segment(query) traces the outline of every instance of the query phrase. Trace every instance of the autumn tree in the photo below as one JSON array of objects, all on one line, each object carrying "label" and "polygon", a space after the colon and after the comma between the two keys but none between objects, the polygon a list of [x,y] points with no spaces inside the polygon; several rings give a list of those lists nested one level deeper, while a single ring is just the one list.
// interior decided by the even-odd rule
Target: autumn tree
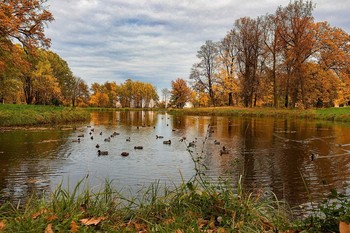
[{"label": "autumn tree", "polygon": [[197,53],[197,57],[201,60],[199,63],[194,64],[191,70],[190,79],[194,80],[193,84],[193,88],[200,91],[205,91],[210,95],[211,102],[214,107],[216,105],[215,100],[215,95],[213,87],[217,82],[217,76],[216,74],[218,66],[217,60],[218,56],[218,49],[217,44],[210,40],[208,40],[202,45],[200,49]]},{"label": "autumn tree", "polygon": [[307,107],[306,101],[305,84],[305,77],[302,71],[305,63],[314,52],[315,44],[315,31],[312,30],[313,20],[312,12],[314,7],[311,1],[298,0],[290,3],[285,7],[279,7],[276,12],[278,33],[279,36],[283,42],[285,70],[287,70],[285,92],[285,107],[289,106],[289,95],[291,95],[291,107],[294,107],[299,99],[299,92],[301,95],[301,100],[304,107]]},{"label": "autumn tree", "polygon": [[170,92],[171,93],[170,102],[178,108],[183,108],[188,100],[191,98],[191,94],[192,92],[190,88],[187,84],[185,80],[181,78],[179,78],[175,81],[172,81],[171,84],[172,88]]},{"label": "autumn tree", "polygon": [[54,19],[52,15],[46,8],[45,4],[46,0],[18,0],[14,1],[0,1],[0,38],[4,38],[10,40],[14,39],[19,41],[25,48],[48,47],[50,46],[50,39],[45,36],[44,31],[45,25],[49,22],[53,21]]},{"label": "autumn tree", "polygon": [[228,33],[223,40],[221,40],[218,46],[219,55],[218,58],[219,67],[218,70],[218,83],[220,88],[222,88],[223,95],[228,96],[228,105],[232,107],[234,95],[237,103],[238,97],[239,92],[238,81],[235,76],[236,72],[235,66],[236,60],[235,46],[234,42],[234,38],[232,33]]},{"label": "autumn tree", "polygon": [[151,101],[157,102],[159,100],[159,96],[158,96],[156,88],[151,84],[149,83],[144,83],[143,94],[143,99],[144,107],[146,108],[150,107]]},{"label": "autumn tree", "polygon": [[39,51],[40,55],[34,69],[28,77],[32,80],[32,90],[35,104],[45,104],[43,105],[53,104],[57,105],[60,103],[61,91],[59,85],[58,80],[54,77],[52,68],[50,63],[47,58],[45,51]]},{"label": "autumn tree", "polygon": [[133,82],[131,79],[127,79],[124,83],[120,84],[117,89],[118,99],[119,97],[119,102],[121,103],[122,107],[131,107],[132,99],[132,89]]},{"label": "autumn tree", "polygon": [[338,103],[343,104],[350,101],[350,39],[350,35],[340,28],[332,27],[326,22],[319,22],[314,25],[316,32],[316,52],[313,59],[316,59],[320,68],[327,72],[331,70],[341,83],[340,87],[339,92],[340,93]]},{"label": "autumn tree", "polygon": [[273,89],[273,105],[276,109],[278,106],[279,91],[278,78],[278,68],[282,66],[283,60],[281,59],[282,51],[282,46],[283,44],[281,38],[278,33],[279,29],[278,24],[279,26],[278,19],[275,14],[269,14],[262,18],[263,39],[265,51],[264,57],[265,55],[265,66],[266,72],[268,77],[271,81]]},{"label": "autumn tree", "polygon": [[23,53],[23,49],[17,45],[7,44],[6,49],[0,50],[0,103],[7,102],[17,102],[18,98],[17,98],[22,90],[22,82],[20,78],[24,72],[25,73],[29,68],[29,65],[25,58]]},{"label": "autumn tree", "polygon": [[244,106],[251,107],[256,105],[258,90],[260,83],[260,79],[259,74],[263,61],[261,61],[263,53],[263,34],[261,24],[262,26],[261,18],[254,19],[247,17],[236,20],[234,27],[231,31],[236,51],[237,62],[239,73],[242,97],[243,98]]},{"label": "autumn tree", "polygon": [[88,105],[88,100],[90,96],[89,94],[89,90],[88,86],[84,80],[82,78],[73,76],[73,79],[70,80],[71,92],[70,99],[71,97],[71,103],[72,107],[78,106],[82,106],[84,107]]},{"label": "autumn tree", "polygon": [[73,73],[70,69],[67,62],[64,60],[57,54],[51,51],[47,51],[47,58],[51,65],[53,75],[57,80],[58,81],[61,92],[62,97],[61,99],[64,105],[70,105],[70,104],[74,107],[75,103],[76,93],[76,89],[79,85],[80,79],[75,77],[74,77]]}]

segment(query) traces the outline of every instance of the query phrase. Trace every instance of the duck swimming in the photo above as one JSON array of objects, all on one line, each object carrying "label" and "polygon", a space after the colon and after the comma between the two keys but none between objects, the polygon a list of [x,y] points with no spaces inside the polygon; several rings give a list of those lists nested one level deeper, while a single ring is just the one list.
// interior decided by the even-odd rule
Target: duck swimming
[{"label": "duck swimming", "polygon": [[168,141],[163,141],[163,144],[167,144],[170,145],[171,144],[171,140],[166,140]]},{"label": "duck swimming", "polygon": [[108,155],[108,151],[104,151],[98,150],[98,154],[99,156],[104,155]]}]

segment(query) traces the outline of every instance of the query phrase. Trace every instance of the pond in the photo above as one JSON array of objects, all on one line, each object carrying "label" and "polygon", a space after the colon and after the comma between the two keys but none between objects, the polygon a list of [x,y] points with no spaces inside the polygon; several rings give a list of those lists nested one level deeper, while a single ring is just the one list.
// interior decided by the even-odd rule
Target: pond
[{"label": "pond", "polygon": [[[178,184],[191,178],[195,172],[192,157],[203,156],[202,162],[209,168],[205,171],[207,178],[215,180],[219,177],[227,179],[234,185],[238,184],[241,174],[244,188],[248,191],[260,190],[273,192],[280,198],[295,206],[314,200],[318,200],[326,195],[334,188],[341,192],[350,193],[350,143],[349,124],[291,119],[267,118],[249,118],[206,116],[174,116],[164,113],[148,111],[137,111],[133,112],[91,112],[91,123],[82,125],[59,126],[52,128],[32,128],[13,130],[4,130],[0,132],[0,187],[1,201],[10,200],[14,201],[24,199],[31,194],[54,190],[62,182],[64,187],[74,187],[76,183],[88,176],[89,187],[100,188],[107,178],[118,189],[133,193],[154,182],[170,185]],[[98,156],[98,149],[108,151],[108,155]],[[194,145],[189,153],[187,146],[194,141]],[[130,156],[121,156],[121,152],[128,152]],[[221,153],[224,146],[229,153]],[[171,140],[171,144],[163,144],[167,140]],[[134,149],[140,145],[144,149]],[[95,148],[98,143],[101,148]]]}]

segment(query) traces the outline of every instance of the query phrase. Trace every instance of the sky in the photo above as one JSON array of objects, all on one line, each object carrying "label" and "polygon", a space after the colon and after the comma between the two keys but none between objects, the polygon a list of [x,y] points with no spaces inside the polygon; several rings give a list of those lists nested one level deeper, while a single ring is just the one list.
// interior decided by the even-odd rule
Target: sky
[{"label": "sky", "polygon": [[[195,56],[200,47],[207,40],[218,41],[222,39],[233,26],[235,20],[246,16],[255,17],[275,12],[278,6],[286,6],[291,0],[149,0],[49,0],[47,4],[55,19],[45,30],[47,37],[51,38],[51,50],[67,61],[74,75],[85,80],[89,86],[93,82],[101,83],[114,81],[118,84],[122,83],[128,78],[139,81],[153,84],[159,92],[164,88],[171,89],[171,81],[180,78],[188,79],[192,65],[200,60]],[[313,0],[316,7],[313,13],[316,21],[328,21],[332,27],[340,27],[350,34],[350,18],[348,14],[350,7],[350,0]]]}]

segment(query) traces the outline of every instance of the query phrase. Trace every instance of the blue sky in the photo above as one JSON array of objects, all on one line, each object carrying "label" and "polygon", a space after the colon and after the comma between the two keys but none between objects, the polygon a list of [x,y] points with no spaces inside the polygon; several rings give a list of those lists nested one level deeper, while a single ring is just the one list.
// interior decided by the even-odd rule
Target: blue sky
[{"label": "blue sky", "polygon": [[[67,61],[75,76],[83,78],[89,85],[94,82],[103,83],[107,81],[115,81],[119,84],[129,78],[140,81],[152,83],[159,91],[163,88],[170,88],[171,81],[179,77],[187,79],[192,65],[197,62],[196,54],[201,45],[207,40],[219,41],[232,27],[236,19],[246,16],[254,17],[274,12],[279,5],[286,6],[290,1],[284,0],[161,0],[49,0],[48,5],[55,18],[46,30],[46,34],[52,41],[51,49]],[[350,7],[350,0],[316,0],[314,14],[316,21],[327,21],[333,26],[340,27],[350,34],[350,19],[347,14]]]}]

